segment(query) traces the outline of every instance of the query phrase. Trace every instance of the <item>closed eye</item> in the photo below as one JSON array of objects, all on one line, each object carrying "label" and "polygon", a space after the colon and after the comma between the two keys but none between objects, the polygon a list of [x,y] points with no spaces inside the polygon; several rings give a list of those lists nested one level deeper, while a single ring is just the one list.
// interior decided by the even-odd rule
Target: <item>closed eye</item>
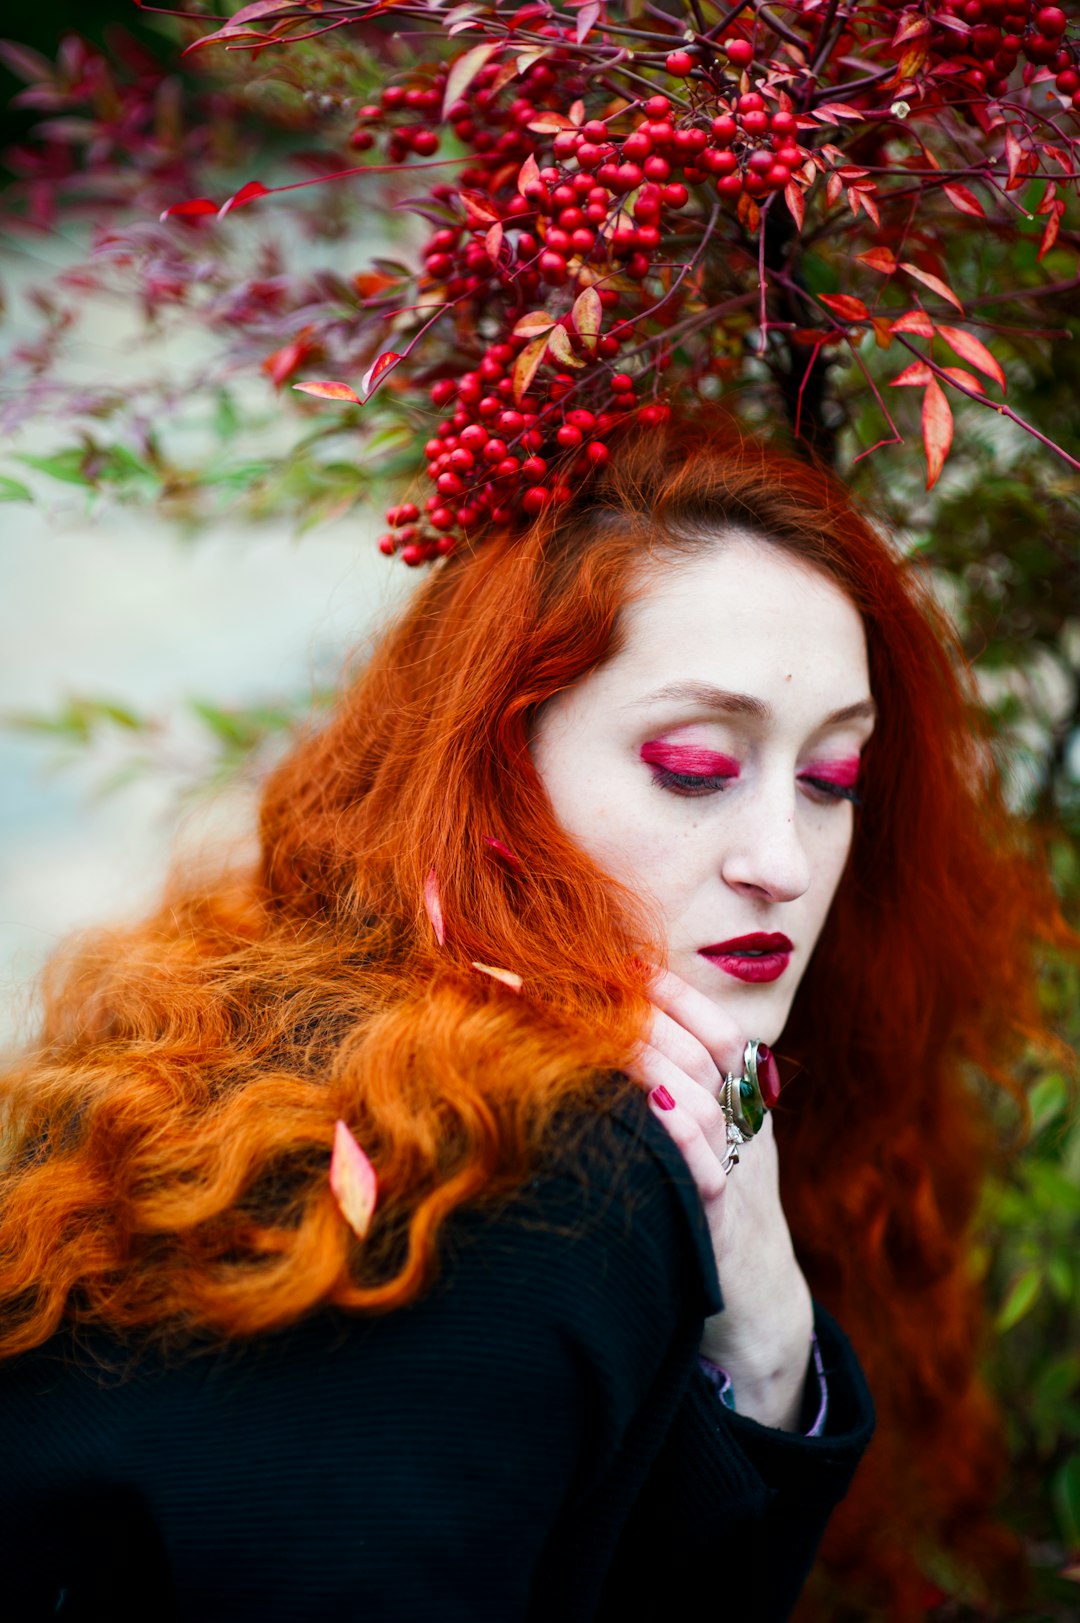
[{"label": "closed eye", "polygon": [[856,806],[862,806],[862,800],[856,789],[852,786],[805,774],[800,776],[799,781],[809,786],[832,801],[846,800]]},{"label": "closed eye", "polygon": [[690,798],[722,792],[734,779],[734,775],[695,775],[678,773],[668,768],[653,764],[650,769],[655,783],[661,788],[681,796]]}]

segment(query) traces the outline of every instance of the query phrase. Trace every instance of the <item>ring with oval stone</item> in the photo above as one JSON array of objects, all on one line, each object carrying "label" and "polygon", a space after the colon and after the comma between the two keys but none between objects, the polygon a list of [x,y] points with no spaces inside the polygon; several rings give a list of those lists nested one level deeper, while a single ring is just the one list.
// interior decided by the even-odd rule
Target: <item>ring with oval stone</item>
[{"label": "ring with oval stone", "polygon": [[744,1047],[742,1076],[726,1073],[718,1098],[726,1121],[727,1154],[721,1165],[728,1175],[739,1160],[739,1147],[760,1130],[767,1112],[778,1100],[780,1088],[778,1068],[770,1049],[760,1040],[750,1039]]}]

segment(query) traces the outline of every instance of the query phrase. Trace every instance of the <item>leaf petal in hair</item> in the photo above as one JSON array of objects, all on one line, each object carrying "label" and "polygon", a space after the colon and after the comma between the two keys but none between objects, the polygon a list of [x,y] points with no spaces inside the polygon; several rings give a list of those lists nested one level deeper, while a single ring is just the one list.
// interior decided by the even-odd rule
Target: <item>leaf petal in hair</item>
[{"label": "leaf petal in hair", "polygon": [[513,852],[500,840],[493,836],[485,834],[483,839],[491,854],[498,858],[517,875],[523,873],[523,865]]},{"label": "leaf petal in hair", "polygon": [[516,992],[520,992],[523,985],[523,978],[514,972],[498,967],[487,965],[477,961],[472,961],[471,965],[475,970],[499,981]]},{"label": "leaf petal in hair", "polygon": [[335,1125],[335,1134],[329,1174],[330,1188],[344,1218],[358,1238],[364,1239],[368,1233],[377,1201],[378,1183],[376,1172],[369,1159],[344,1121],[339,1119]]},{"label": "leaf petal in hair", "polygon": [[424,884],[423,897],[425,909],[439,945],[445,945],[445,926],[436,872],[432,869],[428,874]]}]

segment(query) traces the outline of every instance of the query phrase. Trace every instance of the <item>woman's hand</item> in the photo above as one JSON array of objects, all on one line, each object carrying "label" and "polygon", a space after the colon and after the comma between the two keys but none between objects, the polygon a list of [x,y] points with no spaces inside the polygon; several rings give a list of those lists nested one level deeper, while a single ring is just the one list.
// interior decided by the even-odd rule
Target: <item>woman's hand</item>
[{"label": "woman's hand", "polygon": [[651,989],[654,1017],[630,1074],[649,1090],[651,1105],[682,1153],[700,1193],[711,1237],[725,1304],[723,1311],[706,1321],[701,1353],[731,1375],[736,1410],[771,1426],[794,1430],[798,1420],[812,1334],[812,1307],[809,1289],[797,1262],[779,1196],[778,1158],[770,1115],[756,1135],[740,1147],[738,1164],[729,1175],[722,1168],[728,1152],[726,1120],[718,1098],[726,1072],[742,1074],[744,1045],[750,1036],[710,1000],[671,972],[660,972]]}]

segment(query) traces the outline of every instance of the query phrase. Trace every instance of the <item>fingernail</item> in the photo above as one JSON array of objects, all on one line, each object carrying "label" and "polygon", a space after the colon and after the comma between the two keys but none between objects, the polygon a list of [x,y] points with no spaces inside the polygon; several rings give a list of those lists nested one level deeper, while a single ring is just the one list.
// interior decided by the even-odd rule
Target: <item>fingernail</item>
[{"label": "fingernail", "polygon": [[770,1049],[764,1044],[759,1044],[757,1052],[757,1073],[759,1088],[766,1108],[772,1109],[779,1100],[781,1089],[781,1081],[776,1061]]},{"label": "fingernail", "polygon": [[669,1111],[675,1108],[675,1101],[664,1085],[659,1085],[652,1090],[649,1095],[649,1101],[658,1108],[665,1111]]}]

